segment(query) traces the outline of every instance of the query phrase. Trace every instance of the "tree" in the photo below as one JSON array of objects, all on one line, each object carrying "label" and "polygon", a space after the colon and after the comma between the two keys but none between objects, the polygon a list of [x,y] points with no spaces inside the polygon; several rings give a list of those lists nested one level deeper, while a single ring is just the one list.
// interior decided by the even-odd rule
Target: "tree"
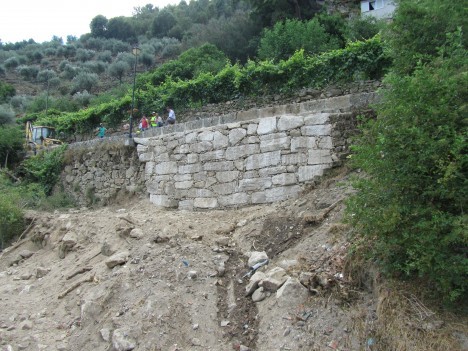
[{"label": "tree", "polygon": [[94,87],[98,84],[99,78],[97,74],[93,73],[84,72],[80,72],[78,75],[73,78],[72,83],[72,93],[75,93],[81,91],[86,90],[90,93]]},{"label": "tree", "polygon": [[95,17],[91,21],[90,25],[91,35],[94,37],[106,37],[107,27],[108,23],[108,19],[104,16],[103,15],[99,15]]},{"label": "tree", "polygon": [[152,24],[151,31],[152,35],[158,37],[162,37],[167,36],[168,32],[176,25],[176,20],[173,14],[167,9],[163,9],[158,13],[154,19]]},{"label": "tree", "polygon": [[128,42],[136,42],[136,37],[134,29],[125,17],[116,17],[112,18],[108,21],[106,34],[107,38],[112,38]]},{"label": "tree", "polygon": [[296,20],[288,20],[276,23],[272,29],[265,29],[261,39],[258,51],[258,57],[263,60],[272,59],[277,61],[283,59],[288,59],[296,51],[302,49],[308,54],[314,54],[333,49],[339,48],[339,40],[326,33],[324,28],[319,23],[316,19],[305,22]]},{"label": "tree", "polygon": [[252,15],[254,19],[259,20],[263,27],[268,27],[273,25],[277,22],[287,19],[305,20],[312,19],[314,15],[320,11],[321,7],[317,1],[301,0],[249,0],[253,10]]},{"label": "tree", "polygon": [[109,65],[108,69],[108,73],[109,75],[118,79],[120,84],[122,84],[122,78],[126,73],[130,71],[131,67],[130,66],[127,62],[123,61],[117,61]]}]

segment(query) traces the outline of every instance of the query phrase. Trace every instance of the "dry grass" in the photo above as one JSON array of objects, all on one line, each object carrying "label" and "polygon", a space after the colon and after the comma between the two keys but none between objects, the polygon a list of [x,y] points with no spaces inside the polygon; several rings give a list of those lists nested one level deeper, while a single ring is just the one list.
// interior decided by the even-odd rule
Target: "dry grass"
[{"label": "dry grass", "polygon": [[358,286],[374,296],[373,303],[368,304],[357,303],[351,308],[354,322],[353,330],[358,336],[359,340],[363,340],[361,350],[372,351],[467,351],[467,345],[462,345],[462,341],[457,336],[463,335],[468,340],[468,317],[462,310],[456,315],[450,312],[437,302],[426,302],[422,297],[427,291],[427,286],[413,281],[407,283],[385,280],[381,277],[376,268],[368,264],[359,253],[346,262],[346,276]]}]

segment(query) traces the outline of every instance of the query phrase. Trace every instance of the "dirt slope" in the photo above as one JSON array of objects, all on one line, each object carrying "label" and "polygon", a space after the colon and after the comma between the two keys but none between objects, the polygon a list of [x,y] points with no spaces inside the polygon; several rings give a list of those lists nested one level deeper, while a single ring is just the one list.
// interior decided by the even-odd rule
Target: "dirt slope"
[{"label": "dirt slope", "polygon": [[[372,296],[362,293],[353,295],[343,273],[343,258],[348,246],[346,239],[349,229],[340,222],[343,212],[343,200],[350,192],[347,174],[343,172],[327,179],[315,188],[305,192],[300,199],[274,204],[219,211],[191,212],[158,210],[146,199],[133,200],[129,203],[97,209],[83,209],[52,213],[30,213],[33,222],[24,239],[0,255],[0,344],[4,350],[154,350],[214,350],[371,350],[372,340],[362,334],[348,302],[365,310],[366,318],[375,318]],[[249,252],[267,252],[269,263],[257,270],[266,274],[276,267],[275,279],[264,280],[253,296],[262,301],[254,302],[246,293]],[[285,280],[285,275],[291,277],[277,293],[274,280]]]}]

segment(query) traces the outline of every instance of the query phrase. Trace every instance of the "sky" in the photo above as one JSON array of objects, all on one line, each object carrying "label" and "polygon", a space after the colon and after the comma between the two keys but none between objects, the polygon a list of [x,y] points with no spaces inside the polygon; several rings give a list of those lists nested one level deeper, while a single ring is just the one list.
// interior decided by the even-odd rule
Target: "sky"
[{"label": "sky", "polygon": [[2,0],[0,6],[0,40],[4,43],[14,43],[19,41],[32,39],[36,42],[40,43],[51,40],[53,36],[61,37],[65,43],[68,35],[72,35],[79,38],[82,34],[89,33],[91,20],[98,15],[102,15],[109,19],[115,17],[122,16],[131,17],[135,7],[142,7],[149,3],[155,7],[162,8],[169,4],[178,4],[180,0],[83,0],[74,1],[66,0]]}]

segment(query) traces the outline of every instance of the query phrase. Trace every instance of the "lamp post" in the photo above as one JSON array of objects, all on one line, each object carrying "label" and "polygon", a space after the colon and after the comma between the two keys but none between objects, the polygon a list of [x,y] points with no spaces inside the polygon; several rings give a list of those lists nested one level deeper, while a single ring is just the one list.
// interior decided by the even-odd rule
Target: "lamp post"
[{"label": "lamp post", "polygon": [[132,138],[133,121],[134,113],[134,109],[135,89],[136,76],[137,60],[139,53],[140,55],[141,49],[136,46],[132,48],[132,53],[135,57],[133,83],[132,101],[131,108],[130,124],[129,133],[129,138]]}]

